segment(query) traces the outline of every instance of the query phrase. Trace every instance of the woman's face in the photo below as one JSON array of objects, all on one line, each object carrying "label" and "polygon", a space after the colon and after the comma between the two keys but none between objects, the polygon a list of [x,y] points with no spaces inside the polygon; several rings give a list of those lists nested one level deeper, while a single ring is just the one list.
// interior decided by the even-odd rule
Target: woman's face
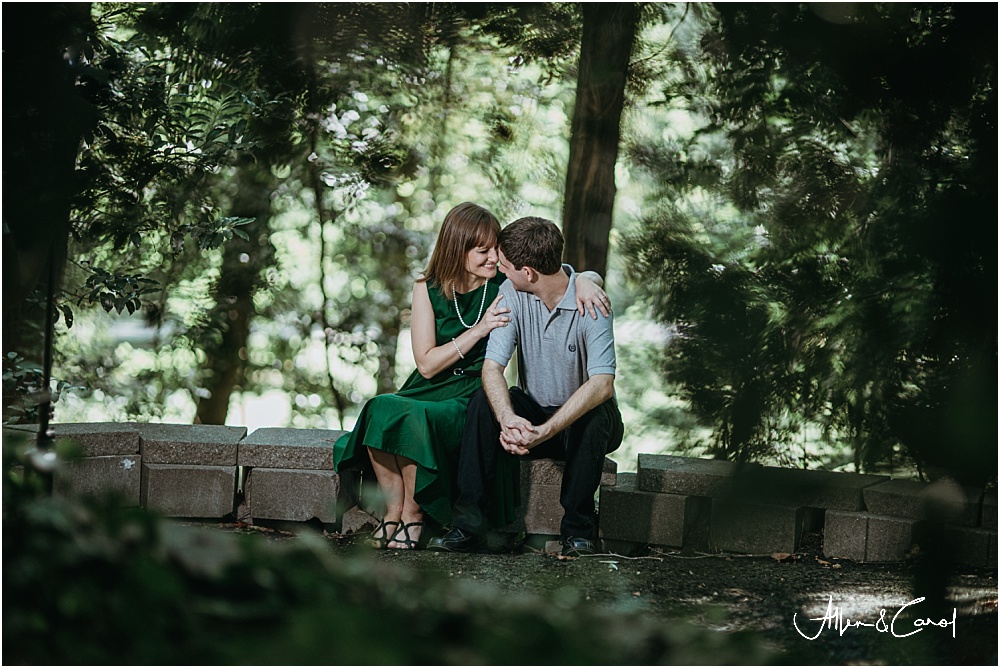
[{"label": "woman's face", "polygon": [[497,273],[498,251],[496,245],[490,247],[482,246],[472,248],[466,255],[465,269],[470,274],[476,277],[487,279],[493,278]]}]

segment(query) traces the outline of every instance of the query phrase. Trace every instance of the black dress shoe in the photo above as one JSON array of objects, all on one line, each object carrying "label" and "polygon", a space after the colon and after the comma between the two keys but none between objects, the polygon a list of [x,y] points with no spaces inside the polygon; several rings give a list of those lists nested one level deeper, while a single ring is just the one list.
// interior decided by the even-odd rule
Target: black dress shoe
[{"label": "black dress shoe", "polygon": [[562,556],[580,556],[596,554],[597,549],[593,541],[589,539],[581,537],[566,537],[562,539],[563,547],[561,553]]},{"label": "black dress shoe", "polygon": [[479,550],[485,542],[483,538],[467,532],[455,527],[447,531],[444,535],[430,539],[426,547],[427,551],[446,552],[457,552],[464,553],[473,552]]}]

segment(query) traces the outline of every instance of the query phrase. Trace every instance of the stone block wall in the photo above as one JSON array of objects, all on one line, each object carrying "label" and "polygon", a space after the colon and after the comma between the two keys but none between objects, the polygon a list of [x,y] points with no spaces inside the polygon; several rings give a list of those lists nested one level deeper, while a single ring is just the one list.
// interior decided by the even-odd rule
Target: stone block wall
[{"label": "stone block wall", "polygon": [[238,464],[246,470],[244,486],[245,501],[251,517],[259,519],[298,521],[307,521],[315,518],[326,524],[338,524],[346,509],[356,505],[358,497],[359,476],[357,471],[345,471],[338,475],[333,469],[333,444],[344,431],[312,429],[261,428],[249,435],[240,443]]},{"label": "stone block wall", "polygon": [[[54,426],[56,445],[69,444],[81,457],[56,470],[53,482],[53,492],[57,495],[114,493],[125,506],[139,506],[141,501],[141,445],[139,435],[136,430],[113,423],[75,423]],[[3,429],[27,439],[37,433],[38,425],[19,425]]]},{"label": "stone block wall", "polygon": [[600,488],[600,533],[606,544],[632,551],[643,545],[752,554],[793,553],[800,549],[804,534],[821,532],[823,555],[865,562],[895,562],[904,560],[933,541],[949,545],[956,561],[962,565],[991,568],[997,567],[996,490],[973,489],[945,480],[929,483],[907,480],[891,480],[886,476],[791,469],[664,455],[643,454],[638,457],[638,473],[619,473],[618,486]]},{"label": "stone block wall", "polygon": [[247,428],[209,425],[147,424],[135,423],[134,428],[140,435],[142,464],[141,505],[169,517],[202,518],[220,518],[234,512],[237,485],[237,454],[240,441],[246,436]]},{"label": "stone block wall", "polygon": [[[861,474],[798,470],[674,456],[642,454],[636,472],[618,473],[615,462],[607,458],[599,492],[599,532],[608,550],[637,553],[648,546],[761,555],[799,551],[804,534],[820,532],[824,556],[865,562],[897,562],[934,543],[944,545],[957,564],[994,569],[997,565],[997,489],[968,488],[946,480],[928,483]],[[368,531],[376,522],[377,509],[360,501],[360,471],[333,472],[332,445],[343,432],[334,430],[263,428],[248,435],[245,427],[129,423],[53,424],[56,441],[73,441],[81,456],[55,472],[55,494],[114,492],[124,505],[143,506],[174,518],[234,519],[241,499],[239,520],[316,521],[346,533]],[[543,539],[558,535],[563,510],[558,501],[564,466],[559,461],[524,459],[521,464],[522,513],[518,522],[500,533],[506,546],[518,532]],[[3,430],[29,440],[38,426],[24,425]]]},{"label": "stone block wall", "polygon": [[[563,512],[560,502],[560,493],[565,462],[546,458],[532,459],[525,458],[520,461],[520,488],[522,512],[519,519],[508,529],[512,532],[540,536],[559,536]],[[605,458],[601,482],[601,486],[612,486],[616,485],[617,465],[613,459]]]},{"label": "stone block wall", "polygon": [[[90,494],[115,493],[124,505],[144,507],[171,518],[234,519],[241,494],[239,483],[242,474],[242,497],[249,512],[240,516],[241,521],[252,522],[254,518],[302,522],[314,520],[338,527],[345,510],[356,504],[359,472],[334,473],[332,461],[333,441],[343,432],[305,429],[259,429],[248,436],[246,427],[203,425],[137,423],[52,424],[55,441],[73,442],[80,457],[67,462],[55,472],[53,488],[55,494],[84,493]],[[37,425],[22,425],[4,429],[5,437],[11,433],[29,437],[37,432]]]}]

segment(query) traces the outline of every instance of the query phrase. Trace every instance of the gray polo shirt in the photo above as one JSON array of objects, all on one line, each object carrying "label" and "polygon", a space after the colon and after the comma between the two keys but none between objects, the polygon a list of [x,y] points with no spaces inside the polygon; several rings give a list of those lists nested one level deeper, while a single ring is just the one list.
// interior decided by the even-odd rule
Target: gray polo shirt
[{"label": "gray polo shirt", "polygon": [[508,279],[502,284],[499,291],[503,296],[500,305],[510,308],[511,321],[507,326],[494,329],[490,335],[485,356],[506,368],[516,348],[518,352],[518,386],[543,407],[557,407],[563,405],[575,391],[593,375],[606,374],[615,375],[616,365],[613,329],[613,315],[606,317],[599,313],[596,321],[588,314],[580,317],[576,305],[575,272],[569,265],[562,265],[570,277],[567,291],[551,313],[539,297],[527,292],[518,292]]}]

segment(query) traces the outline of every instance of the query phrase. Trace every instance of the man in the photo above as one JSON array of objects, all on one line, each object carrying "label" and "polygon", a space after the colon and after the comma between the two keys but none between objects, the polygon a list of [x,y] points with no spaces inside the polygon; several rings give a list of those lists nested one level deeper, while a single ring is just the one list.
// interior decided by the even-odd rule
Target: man
[{"label": "man", "polygon": [[[566,461],[559,500],[565,512],[561,523],[562,554],[572,556],[597,552],[594,540],[594,495],[599,485],[606,454],[620,447],[624,429],[614,394],[615,357],[612,317],[584,317],[576,311],[574,271],[562,265],[563,237],[554,222],[532,216],[515,221],[500,232],[500,268],[508,279],[499,289],[511,319],[509,325],[492,331],[482,369],[483,389],[471,397],[461,447],[458,474],[458,494],[452,528],[444,535],[430,540],[428,550],[466,553],[481,548],[488,528],[497,471],[504,457],[550,457]],[[518,355],[518,386],[509,389],[503,374],[517,348]],[[516,461],[504,468],[516,475]]]}]

